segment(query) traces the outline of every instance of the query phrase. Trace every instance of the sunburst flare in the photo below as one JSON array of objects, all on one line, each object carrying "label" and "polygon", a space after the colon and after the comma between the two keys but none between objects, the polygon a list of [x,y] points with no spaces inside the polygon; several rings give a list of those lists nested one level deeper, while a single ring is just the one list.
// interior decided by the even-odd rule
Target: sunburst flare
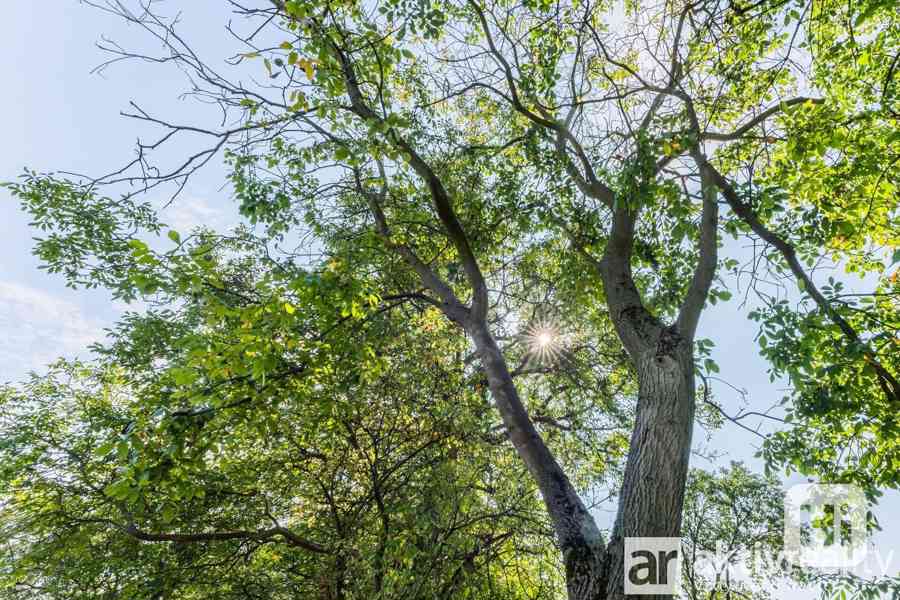
[{"label": "sunburst flare", "polygon": [[541,363],[552,363],[559,359],[565,347],[565,341],[558,324],[548,319],[542,319],[530,325],[522,335],[530,357]]}]

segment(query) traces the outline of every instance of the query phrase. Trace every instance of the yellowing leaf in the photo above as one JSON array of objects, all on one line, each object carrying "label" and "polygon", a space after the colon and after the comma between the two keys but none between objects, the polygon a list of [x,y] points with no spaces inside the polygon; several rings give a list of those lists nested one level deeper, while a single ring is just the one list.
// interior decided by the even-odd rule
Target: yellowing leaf
[{"label": "yellowing leaf", "polygon": [[315,73],[315,61],[303,58],[297,61],[297,65],[304,70],[308,80],[312,81],[314,77]]}]

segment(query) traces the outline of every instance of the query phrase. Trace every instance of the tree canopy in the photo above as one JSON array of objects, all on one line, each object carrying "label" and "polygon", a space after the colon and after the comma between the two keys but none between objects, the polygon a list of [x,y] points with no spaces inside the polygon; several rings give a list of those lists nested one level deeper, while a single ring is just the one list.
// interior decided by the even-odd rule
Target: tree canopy
[{"label": "tree canopy", "polygon": [[[233,1],[236,54],[226,62],[199,56],[161,3],[99,0],[85,3],[122,17],[161,49],[153,54],[109,42],[111,58],[178,66],[188,77],[190,95],[219,109],[222,126],[210,128],[132,106],[126,116],[160,128],[160,138],[139,143],[136,158],[105,176],[82,178],[32,171],[6,186],[33,220],[38,259],[74,287],[102,287],[133,305],[85,363],[63,361],[0,393],[0,510],[6,541],[0,587],[13,598],[623,598],[623,540],[627,537],[684,537],[686,547],[711,547],[720,538],[771,543],[778,483],[737,465],[719,474],[689,471],[694,427],[745,426],[715,401],[715,347],[696,333],[705,307],[743,292],[747,315],[759,323],[758,351],[791,386],[778,417],[778,430],[762,442],[766,468],[861,486],[871,499],[900,483],[900,301],[900,177],[900,16],[893,1],[583,1]],[[195,172],[223,160],[245,225],[231,231],[176,231],[161,222],[154,197],[167,192],[175,203]],[[685,563],[690,597],[765,596],[764,580],[749,585],[699,576]],[[160,148],[176,146],[185,159],[170,167],[154,162]],[[600,506],[617,514],[609,530],[594,518]]]}]

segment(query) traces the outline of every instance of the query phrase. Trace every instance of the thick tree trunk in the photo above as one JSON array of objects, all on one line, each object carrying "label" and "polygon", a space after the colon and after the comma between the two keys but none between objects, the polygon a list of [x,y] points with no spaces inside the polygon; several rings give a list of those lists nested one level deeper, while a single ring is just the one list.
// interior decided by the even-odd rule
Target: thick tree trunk
[{"label": "thick tree trunk", "polygon": [[680,538],[684,494],[690,453],[695,401],[693,354],[693,337],[700,311],[707,294],[716,254],[715,218],[717,213],[714,195],[704,196],[701,256],[676,324],[666,327],[644,306],[631,271],[631,259],[637,215],[624,201],[614,207],[610,236],[603,258],[596,263],[603,283],[610,315],[619,336],[635,367],[638,380],[638,403],[614,528],[607,550],[605,572],[606,600],[625,599],[624,542],[629,537],[653,537]]},{"label": "thick tree trunk", "polygon": [[[624,599],[624,537],[680,537],[684,494],[690,452],[695,403],[695,389],[691,343],[672,329],[664,329],[655,347],[636,358],[639,392],[635,426],[632,434],[616,521],[608,549],[607,566],[607,600]],[[660,599],[672,596],[653,596]]]}]

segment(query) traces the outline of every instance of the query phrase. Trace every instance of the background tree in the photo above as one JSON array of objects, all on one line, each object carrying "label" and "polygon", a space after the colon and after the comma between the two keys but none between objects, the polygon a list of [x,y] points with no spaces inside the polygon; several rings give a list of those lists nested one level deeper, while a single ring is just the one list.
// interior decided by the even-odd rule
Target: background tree
[{"label": "background tree", "polygon": [[[188,239],[143,274],[161,308],[127,315],[99,352],[105,359],[97,366],[62,363],[21,387],[2,391],[5,557],[4,588],[12,597],[31,598],[283,598],[526,597],[550,597],[558,585],[538,508],[520,469],[510,467],[500,437],[485,414],[484,394],[456,358],[463,347],[434,315],[414,308],[395,315],[407,299],[393,299],[394,306],[348,304],[342,312],[333,310],[348,289],[337,271],[279,273],[243,255],[228,259],[229,252],[246,252],[254,240],[246,236],[227,240]],[[148,265],[158,260],[149,248],[129,245]],[[181,297],[176,290],[190,281],[199,285]]]},{"label": "background tree", "polygon": [[694,469],[690,474],[686,492],[683,534],[683,595],[691,600],[710,600],[722,598],[765,598],[778,597],[777,587],[784,584],[791,573],[774,564],[781,550],[783,517],[783,493],[777,480],[754,474],[739,462],[712,473]]}]

